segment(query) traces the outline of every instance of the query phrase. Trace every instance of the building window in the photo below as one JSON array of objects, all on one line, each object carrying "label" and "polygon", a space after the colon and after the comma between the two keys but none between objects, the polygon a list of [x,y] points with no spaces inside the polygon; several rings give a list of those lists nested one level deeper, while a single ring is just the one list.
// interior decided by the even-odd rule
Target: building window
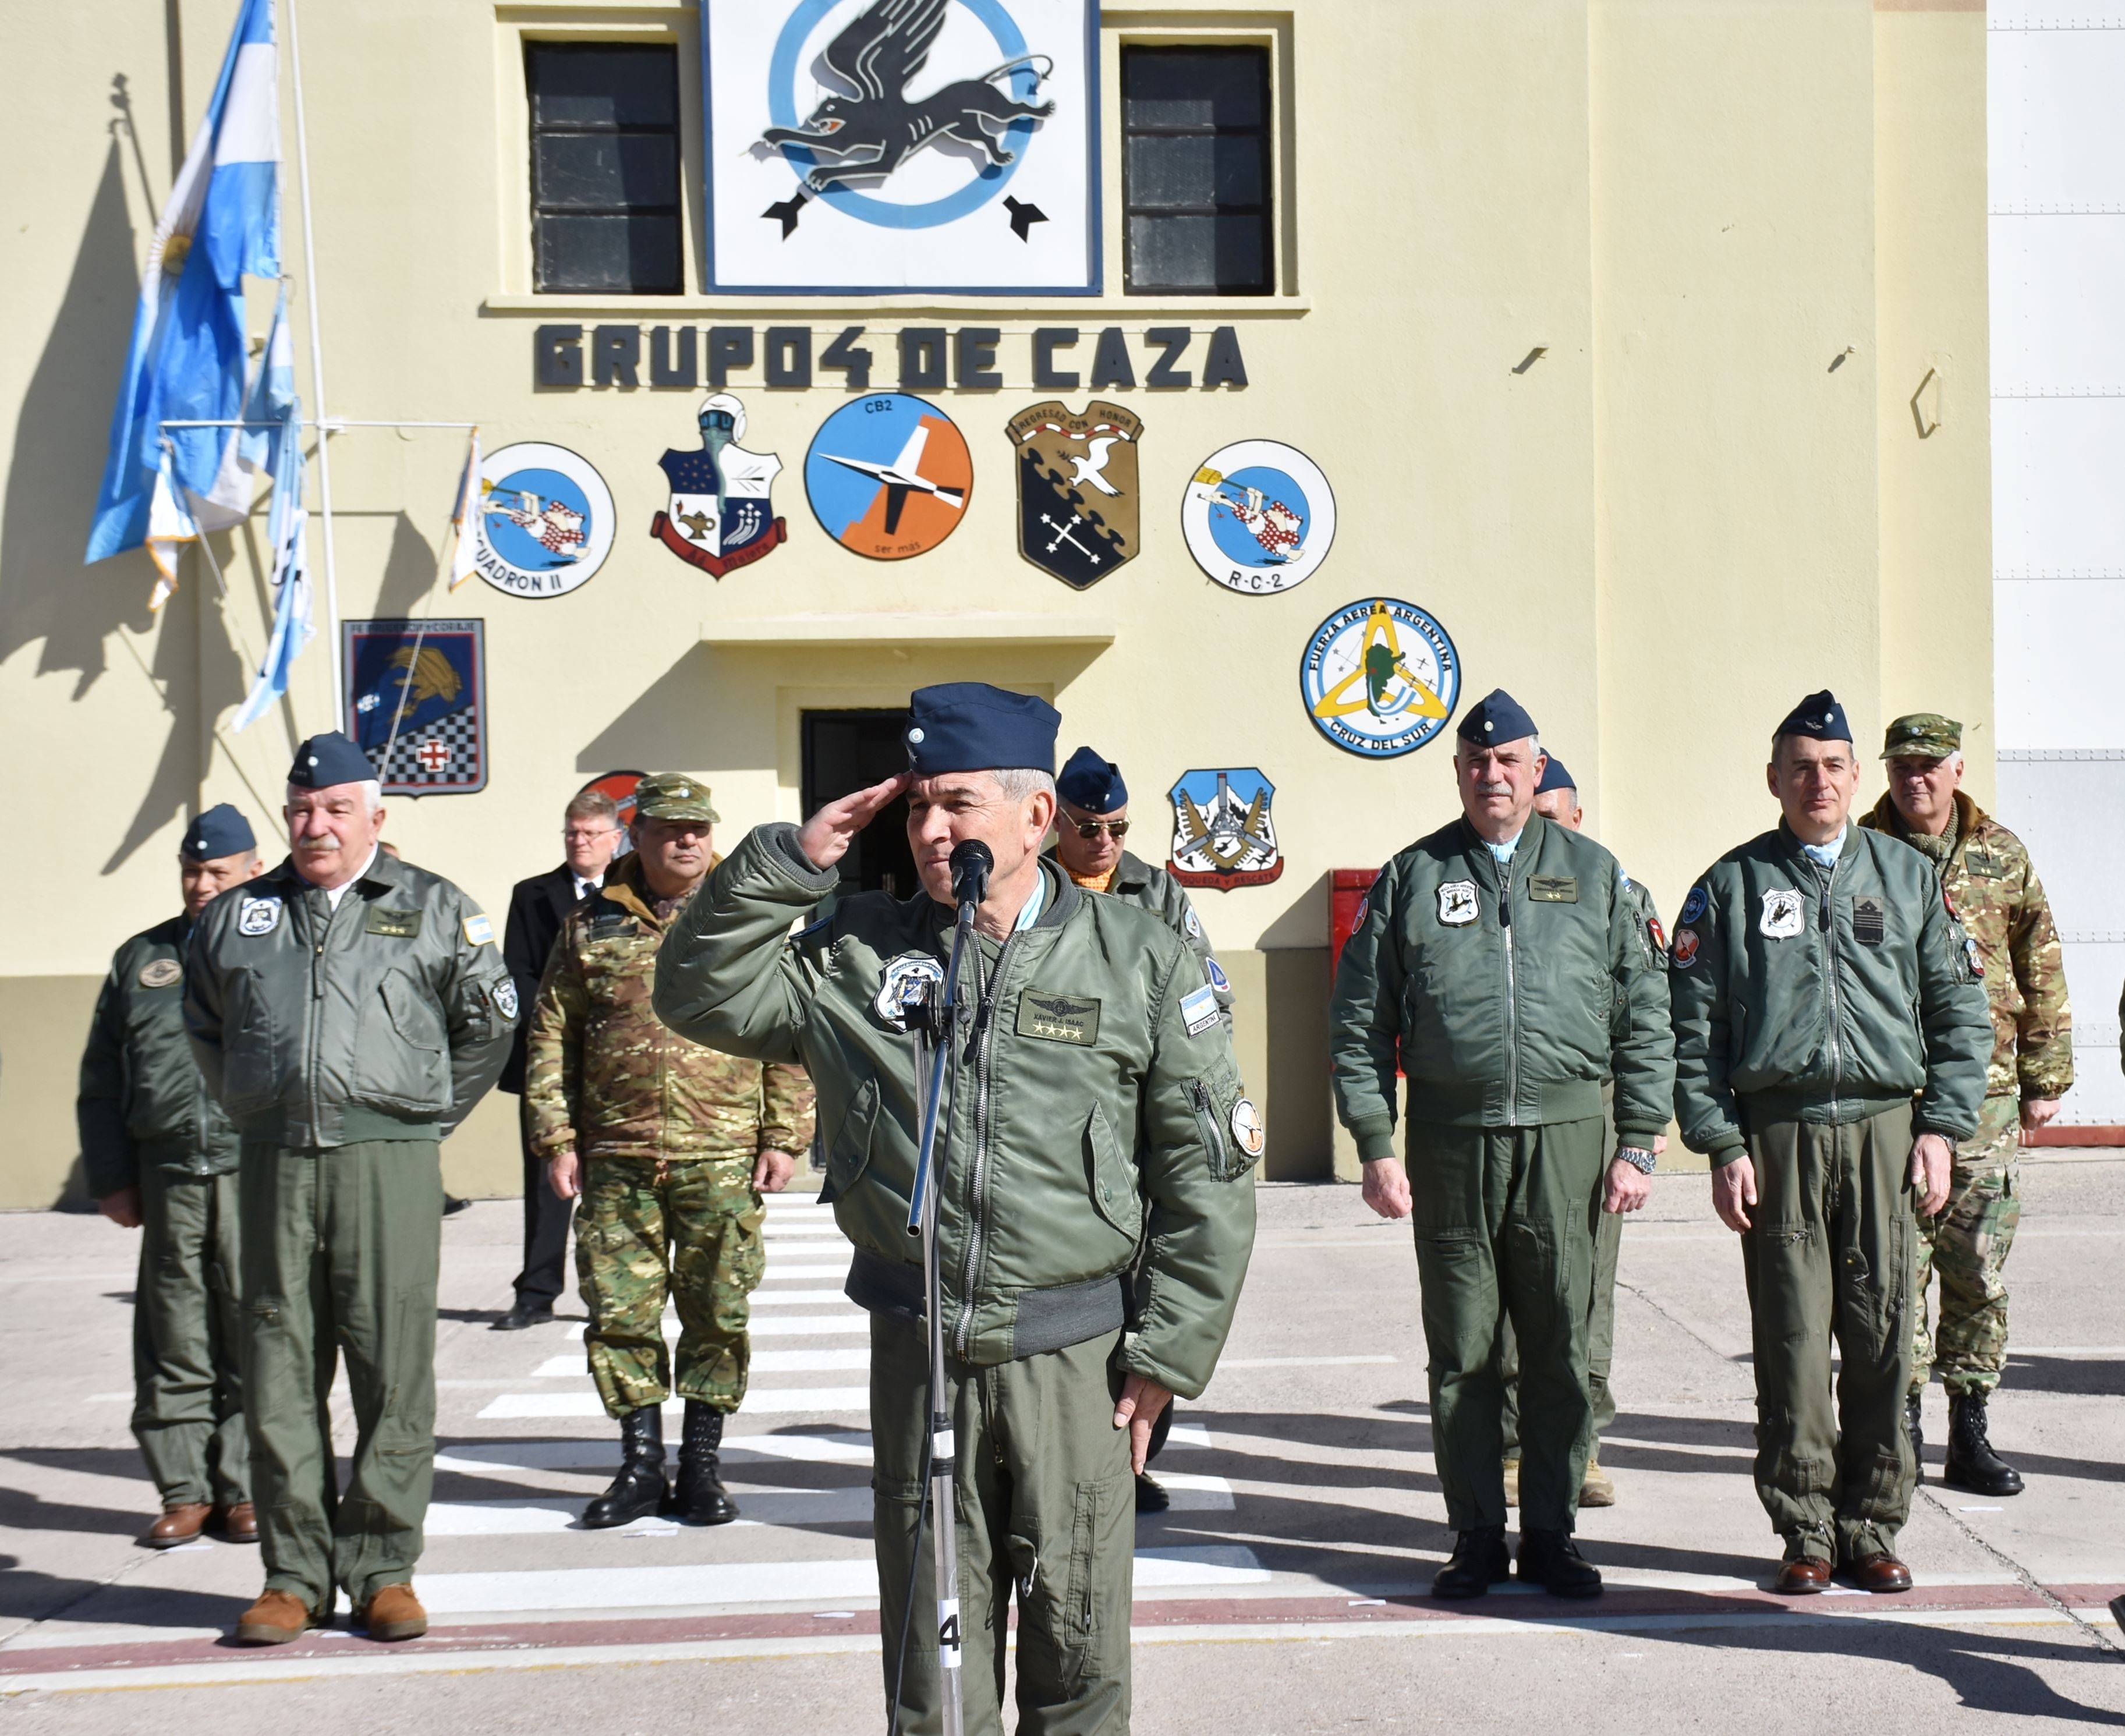
[{"label": "building window", "polygon": [[1265,49],[1245,47],[1202,48],[1125,47],[1122,50],[1124,188],[1126,231],[1126,288],[1129,294],[1272,294],[1269,56]]},{"label": "building window", "polygon": [[527,92],[530,99],[532,216],[536,291],[676,294],[684,289],[681,213],[681,186],[676,53],[671,46],[533,42],[525,44]]}]

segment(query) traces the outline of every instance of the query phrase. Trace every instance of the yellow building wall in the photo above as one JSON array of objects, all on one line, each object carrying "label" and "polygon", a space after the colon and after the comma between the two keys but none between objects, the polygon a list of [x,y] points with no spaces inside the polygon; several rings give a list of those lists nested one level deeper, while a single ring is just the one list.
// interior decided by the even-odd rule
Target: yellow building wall
[{"label": "yellow building wall", "polygon": [[[1331,609],[1371,594],[1404,597],[1439,618],[1460,652],[1464,699],[1506,685],[1581,778],[1590,826],[1672,910],[1697,869],[1775,817],[1760,779],[1769,728],[1804,691],[1835,686],[1864,738],[1897,709],[1943,704],[1972,724],[1973,787],[1990,793],[1982,13],[1835,0],[1336,0],[1107,8],[1103,28],[1106,294],[1093,299],[714,298],[701,294],[696,15],[683,0],[304,0],[300,13],[328,409],[346,417],[478,420],[485,446],[543,439],[582,452],[614,490],[620,536],[598,576],[572,595],[536,602],[436,583],[464,440],[455,431],[350,430],[331,444],[340,612],[485,619],[493,776],[482,795],[392,800],[386,835],[499,913],[512,882],[554,862],[560,806],[587,777],[621,764],[694,771],[713,785],[725,834],[799,812],[802,710],[898,703],[924,681],[977,677],[1051,694],[1065,714],[1063,750],[1087,740],[1125,766],[1147,857],[1164,853],[1163,793],[1187,768],[1255,764],[1271,778],[1287,868],[1275,884],[1197,898],[1239,990],[1241,1056],[1269,1117],[1272,1176],[1326,1174],[1333,1148],[1325,1070],[1329,870],[1371,866],[1453,816],[1449,735],[1401,760],[1362,762],[1321,737],[1297,693],[1301,647]],[[0,133],[21,188],[0,256],[17,342],[1,353],[0,708],[19,842],[0,865],[0,1093],[35,1131],[0,1157],[0,1204],[48,1204],[69,1171],[70,1051],[111,948],[168,912],[182,818],[219,799],[266,820],[295,739],[332,724],[323,623],[285,708],[238,737],[226,729],[266,634],[262,529],[214,539],[229,596],[196,556],[158,619],[137,554],[82,569],[79,561],[148,232],[219,61],[235,0],[115,0],[73,9],[4,2],[19,79]],[[718,583],[650,541],[665,447],[692,445],[698,391],[535,387],[532,328],[547,322],[864,325],[885,388],[902,323],[1001,327],[1004,392],[935,391],[975,454],[966,521],[938,551],[900,563],[866,562],[827,541],[803,500],[802,454],[841,387],[773,392],[742,372],[749,448],[780,453],[789,546]],[[521,47],[525,34],[669,40],[680,46],[694,292],[672,299],[530,294]],[[1276,296],[1173,301],[1122,295],[1116,64],[1127,41],[1256,41],[1273,52],[1282,256]],[[1032,402],[1022,334],[1051,323],[1099,327],[1236,326],[1251,382],[1245,390],[1109,393],[1142,416],[1143,553],[1081,595],[1019,558],[1006,419]],[[1183,484],[1213,449],[1248,435],[1289,441],[1322,466],[1337,495],[1336,543],[1319,573],[1288,594],[1243,598],[1204,579],[1178,534]],[[445,1152],[455,1191],[515,1191],[513,1103],[488,1104]],[[1945,381],[1942,427],[1920,441],[1906,401],[1928,366]],[[304,287],[291,115],[286,102],[288,267]]]}]

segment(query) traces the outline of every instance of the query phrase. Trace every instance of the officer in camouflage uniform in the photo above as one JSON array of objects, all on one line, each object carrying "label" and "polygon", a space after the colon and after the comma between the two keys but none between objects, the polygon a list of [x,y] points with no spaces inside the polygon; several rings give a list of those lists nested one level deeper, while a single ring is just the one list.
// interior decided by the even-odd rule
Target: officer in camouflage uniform
[{"label": "officer in camouflage uniform", "polygon": [[[700,1047],[666,1028],[650,1005],[658,951],[712,864],[713,811],[708,787],[683,774],[646,778],[638,788],[634,851],[609,871],[603,889],[568,916],[550,956],[535,1004],[526,1053],[525,1096],[533,1149],[548,1162],[551,1187],[564,1198],[582,1193],[576,1245],[589,1366],[608,1414],[620,1421],[624,1461],[613,1484],[584,1510],[587,1527],[610,1528],[665,1508],[701,1525],[726,1523],[737,1516],[719,1479],[723,1423],[745,1397],[749,1353],[747,1298],[764,1276],[763,1193],[780,1191],[812,1138],[813,1092],[800,1068],[747,1061]],[[667,1489],[660,1407],[676,1386],[686,1405],[676,1496]],[[675,1380],[661,1324],[668,1293],[680,1316]]]},{"label": "officer in camouflage uniform", "polygon": [[80,1072],[78,1121],[89,1191],[113,1223],[144,1230],[134,1301],[134,1433],[164,1509],[143,1541],[152,1549],[178,1546],[212,1527],[231,1542],[257,1541],[241,1399],[237,1134],[205,1089],[186,1037],[181,1008],[184,951],[196,917],[221,890],[256,877],[262,867],[251,826],[237,809],[222,803],[187,826],[179,849],[182,913],[130,939],[118,950],[98,1001]]},{"label": "officer in camouflage uniform", "polygon": [[[1990,1445],[1986,1406],[2005,1369],[2010,1302],[2002,1274],[2021,1211],[2017,1179],[2021,1132],[2049,1122],[2073,1080],[2070,1009],[2060,943],[2046,896],[2021,840],[1962,793],[1961,724],[1939,714],[1911,714],[1888,726],[1882,758],[1889,764],[1889,789],[1862,824],[1908,843],[1934,863],[1950,903],[1980,952],[1994,1031],[1992,1056],[1977,1129],[1954,1153],[1949,1201],[1941,1213],[1920,1220],[1914,1307],[1914,1357],[1906,1418],[1915,1457],[1921,1446],[1920,1399],[1931,1367],[1939,1369],[1952,1418],[1943,1479],[1950,1485],[1996,1498],[2020,1493],[2023,1480]],[[1929,1335],[1925,1299],[1931,1273],[1941,1280],[1938,1325]]]},{"label": "officer in camouflage uniform", "polygon": [[[1587,1383],[1591,1410],[1588,1451],[1578,1498],[1580,1508],[1611,1507],[1615,1502],[1615,1486],[1599,1461],[1600,1437],[1615,1418],[1615,1404],[1610,1382],[1614,1336],[1614,1291],[1624,1212],[1640,1208],[1637,1200],[1623,1204],[1621,1210],[1606,1209],[1606,1199],[1595,1200],[1593,1287],[1588,1318]],[[1518,1506],[1520,1464],[1518,1344],[1509,1315],[1500,1321],[1498,1362],[1504,1389],[1502,1422],[1506,1504]],[[1537,788],[1534,812],[1573,831],[1582,830],[1584,817],[1573,777],[1561,760],[1551,754]],[[1637,925],[1647,936],[1658,968],[1665,969],[1666,942],[1651,893],[1643,885],[1623,875],[1620,882]],[[1613,1079],[1603,1087],[1603,1110],[1608,1129],[1604,1144],[1614,1146]],[[1648,1147],[1656,1159],[1666,1149],[1666,1136],[1654,1136]]]}]

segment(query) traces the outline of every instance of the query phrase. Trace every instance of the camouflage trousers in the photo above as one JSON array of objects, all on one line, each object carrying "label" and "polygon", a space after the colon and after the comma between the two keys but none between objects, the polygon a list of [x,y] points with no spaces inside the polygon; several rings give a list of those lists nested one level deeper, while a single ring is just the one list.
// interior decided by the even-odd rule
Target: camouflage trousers
[{"label": "camouflage trousers", "polygon": [[[585,1335],[589,1367],[608,1414],[616,1418],[676,1394],[728,1413],[737,1409],[746,1392],[749,1360],[749,1296],[764,1276],[763,1201],[752,1184],[754,1160],[743,1157],[660,1163],[640,1159],[600,1159],[593,1153],[587,1160],[576,1227],[579,1290],[590,1316]],[[675,1355],[667,1353],[662,1322],[668,1296],[681,1322]]]},{"label": "camouflage trousers", "polygon": [[[1915,1334],[1911,1391],[1920,1391],[1934,1368],[1951,1396],[1985,1395],[1998,1386],[2005,1364],[2009,1328],[2009,1295],[2002,1274],[2019,1221],[2019,1099],[2011,1093],[1986,1098],[1977,1131],[1954,1151],[1949,1201],[1939,1216],[1920,1219],[1914,1315]],[[1930,1331],[1927,1301],[1930,1278],[1939,1276],[1939,1299]]]}]

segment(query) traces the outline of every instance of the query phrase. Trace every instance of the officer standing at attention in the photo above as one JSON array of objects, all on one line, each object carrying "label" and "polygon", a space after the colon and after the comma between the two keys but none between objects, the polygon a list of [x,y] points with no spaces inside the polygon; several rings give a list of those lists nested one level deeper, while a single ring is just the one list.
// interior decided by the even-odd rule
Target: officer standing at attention
[{"label": "officer standing at attention", "polygon": [[[1121,843],[1128,830],[1128,790],[1119,766],[1100,757],[1090,746],[1080,746],[1069,758],[1056,781],[1059,803],[1054,849],[1048,854],[1081,889],[1120,897],[1148,910],[1175,930],[1196,955],[1229,1023],[1230,986],[1186,892],[1169,873],[1128,852]],[[1138,1513],[1164,1513],[1170,1506],[1170,1496],[1146,1469],[1136,1476],[1136,1504]],[[1170,1433],[1174,1409],[1162,1410],[1150,1441],[1147,1465],[1162,1451]]]},{"label": "officer standing at attention", "polygon": [[[1726,854],[1698,880],[1678,915],[1670,976],[1677,1049],[1676,1116],[1686,1147],[1710,1157],[1715,1210],[1743,1239],[1757,1388],[1756,1490],[1786,1548],[1774,1586],[1786,1594],[1821,1593],[1840,1566],[1870,1593],[1906,1591],[1912,1576],[1894,1552],[1916,1470],[1901,1418],[1911,1369],[1914,1211],[1931,1216],[1948,1201],[1953,1146],[1974,1130],[1992,1035],[1975,955],[1925,857],[1906,844],[1847,823],[1859,774],[1845,713],[1826,690],[1805,698],[1774,734],[1766,782],[1784,812],[1782,824]],[[1842,1359],[1833,1388],[1832,1339]]]},{"label": "officer standing at attention", "polygon": [[134,1431],[163,1510],[143,1541],[153,1549],[188,1543],[210,1527],[229,1542],[257,1541],[241,1395],[236,1132],[207,1092],[186,1041],[181,1004],[186,943],[199,914],[219,892],[253,877],[262,868],[251,826],[236,808],[223,803],[199,816],[186,830],[179,849],[182,912],[130,939],[119,948],[99,998],[80,1072],[77,1117],[89,1191],[111,1222],[144,1230],[135,1292]]},{"label": "officer standing at attention", "polygon": [[[240,1133],[245,1395],[266,1587],[238,1622],[238,1641],[282,1644],[327,1621],[337,1584],[373,1640],[417,1637],[427,1624],[410,1584],[433,1480],[435,1324],[442,1198],[439,1146],[492,1084],[508,1053],[518,1000],[487,917],[451,882],[378,850],[384,812],[374,769],[355,742],[336,732],[313,736],[298,748],[286,788],[291,855],[262,877],[209,906],[196,923],[187,958],[184,1014],[201,1073]],[[337,1490],[328,1401],[335,1353],[344,1353],[356,1434],[349,1486]]]},{"label": "officer standing at attention", "polygon": [[[1435,1457],[1457,1545],[1433,1583],[1436,1597],[1475,1597],[1508,1575],[1497,1342],[1501,1316],[1510,1319],[1520,1348],[1522,1418],[1520,1577],[1562,1597],[1598,1595],[1602,1578],[1572,1541],[1590,1421],[1586,1362],[1595,1207],[1618,1212],[1642,1204],[1674,1084],[1666,981],[1615,859],[1592,840],[1534,814],[1535,793],[1547,764],[1532,718],[1502,689],[1473,704],[1458,726],[1454,764],[1464,815],[1396,854],[1376,880],[1338,967],[1330,1015],[1337,1113],[1359,1145],[1366,1202],[1384,1217],[1414,1216]],[[1406,1075],[1406,1171],[1393,1153],[1397,1065]],[[1613,1077],[1618,1142],[1608,1162],[1601,1085]]]},{"label": "officer standing at attention", "polygon": [[[965,1729],[1001,1736],[1009,1598],[1016,1585],[1020,1727],[1087,1735],[1128,1729],[1135,1470],[1169,1396],[1200,1394],[1223,1347],[1251,1248],[1262,1122],[1243,1094],[1224,1020],[1193,954],[1166,924],[1120,899],[1088,896],[1038,853],[1053,819],[1055,711],[1039,699],[968,682],[921,689],[910,700],[910,772],[825,806],[804,825],[756,828],[724,861],[677,923],[658,960],[656,1009],[674,1029],[731,1052],[807,1066],[817,1090],[836,1221],[856,1246],[847,1293],[870,1311],[874,1525],[888,1696],[912,1593],[922,1628],[935,1603],[931,1549],[916,1526],[928,1465],[928,1355],[920,1241],[906,1233],[923,1092],[906,1016],[915,991],[941,981],[954,925],[949,856],[961,840],[979,840],[994,857],[959,986],[962,1028],[949,1050],[949,1138],[937,1199],[948,1391],[938,1397],[955,1433]],[[838,890],[837,862],[872,816],[903,791],[921,892],[903,901],[878,892],[847,896],[793,939],[788,931]],[[937,1732],[942,1718],[935,1643],[927,1632],[907,1638],[903,1730]]]},{"label": "officer standing at attention", "polygon": [[[1591,1414],[1590,1444],[1578,1498],[1580,1508],[1614,1506],[1616,1489],[1599,1461],[1600,1437],[1615,1418],[1615,1404],[1610,1384],[1614,1333],[1614,1291],[1624,1211],[1638,1209],[1639,1199],[1611,1209],[1605,1198],[1595,1201],[1593,1284],[1588,1320],[1587,1379]],[[1505,1318],[1500,1326],[1500,1368],[1504,1386],[1502,1418],[1506,1503],[1518,1505],[1520,1474],[1518,1351],[1510,1320]],[[1533,810],[1544,819],[1576,832],[1582,830],[1584,816],[1573,778],[1559,758],[1546,755],[1546,767],[1538,787]],[[1647,935],[1659,967],[1666,967],[1666,940],[1650,893],[1642,885],[1625,877],[1622,883],[1636,920]],[[1604,1149],[1613,1144],[1613,1080],[1603,1084],[1603,1108],[1609,1125]],[[1665,1151],[1667,1140],[1663,1133],[1651,1142],[1656,1159]]]},{"label": "officer standing at attention", "polygon": [[[1889,789],[1860,824],[1908,843],[1933,862],[1949,902],[1979,950],[1995,1038],[1977,1131],[1956,1148],[1947,1207],[1919,1221],[1911,1379],[1906,1416],[1915,1459],[1921,1449],[1920,1397],[1932,1368],[1939,1370],[1952,1418],[1943,1478],[1948,1485],[1996,1498],[2021,1493],[2022,1478],[1990,1445],[1986,1404],[2003,1376],[2008,1335],[2009,1300],[2002,1274],[2020,1216],[2018,1164],[2021,1133],[2050,1122],[2072,1082],[2071,1020],[2061,944],[2045,894],[2022,841],[1962,793],[1961,724],[1938,714],[1910,714],[1888,726],[1882,757],[1889,764]],[[1928,1334],[1926,1296],[1931,1272],[1941,1278],[1938,1327]]]},{"label": "officer standing at attention", "polygon": [[[568,916],[554,947],[531,1016],[525,1088],[530,1139],[560,1199],[582,1197],[577,1249],[589,1365],[607,1414],[620,1422],[624,1460],[615,1481],[583,1512],[587,1528],[610,1528],[663,1510],[698,1524],[724,1524],[738,1516],[719,1479],[723,1419],[742,1403],[749,1364],[748,1297],[764,1276],[763,1193],[781,1191],[812,1139],[812,1089],[800,1068],[747,1061],[700,1047],[666,1028],[650,1005],[658,948],[714,864],[709,789],[686,774],[646,777],[637,788],[636,849],[611,869],[600,893]],[[660,1407],[675,1388],[662,1322],[668,1295],[680,1318],[676,1386],[686,1409],[676,1502],[667,1488]]]}]

